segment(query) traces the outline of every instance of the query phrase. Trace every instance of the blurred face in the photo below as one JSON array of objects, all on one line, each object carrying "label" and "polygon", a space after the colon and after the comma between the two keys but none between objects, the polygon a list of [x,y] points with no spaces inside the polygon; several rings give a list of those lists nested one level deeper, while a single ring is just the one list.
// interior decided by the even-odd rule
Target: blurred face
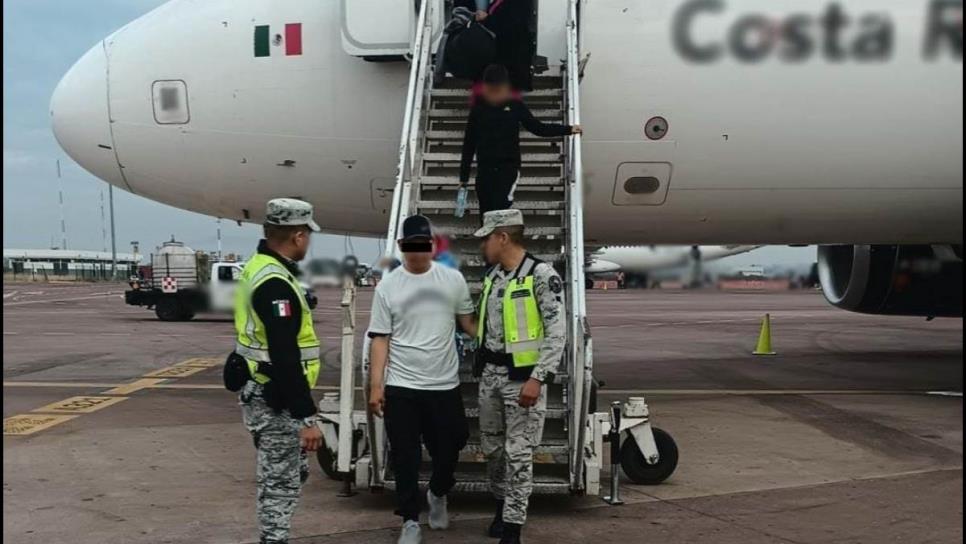
[{"label": "blurred face", "polygon": [[481,240],[481,251],[487,263],[493,265],[498,263],[506,248],[510,243],[508,234],[504,232],[494,231]]},{"label": "blurred face", "polygon": [[498,104],[509,100],[512,96],[512,90],[509,84],[500,84],[496,85],[492,84],[483,84],[481,94],[485,101],[491,104]]},{"label": "blurred face", "polygon": [[425,240],[411,241],[401,240],[397,242],[403,257],[403,261],[407,268],[421,270],[431,266],[433,259],[433,249],[434,245],[432,240]]}]

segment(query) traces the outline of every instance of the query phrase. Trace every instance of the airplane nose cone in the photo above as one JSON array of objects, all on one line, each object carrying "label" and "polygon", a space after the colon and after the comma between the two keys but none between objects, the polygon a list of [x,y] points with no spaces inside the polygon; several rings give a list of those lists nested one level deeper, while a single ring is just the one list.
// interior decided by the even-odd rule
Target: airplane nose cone
[{"label": "airplane nose cone", "polygon": [[53,132],[58,142],[65,152],[86,170],[112,184],[124,187],[112,140],[108,106],[108,65],[103,43],[98,43],[75,63],[59,82],[51,98],[50,111]]}]

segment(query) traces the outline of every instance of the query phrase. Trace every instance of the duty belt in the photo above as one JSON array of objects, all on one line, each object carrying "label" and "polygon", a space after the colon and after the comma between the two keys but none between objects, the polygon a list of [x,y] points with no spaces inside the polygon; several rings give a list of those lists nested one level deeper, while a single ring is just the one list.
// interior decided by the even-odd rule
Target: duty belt
[{"label": "duty belt", "polygon": [[477,357],[481,359],[486,364],[497,366],[504,366],[508,368],[513,368],[513,358],[512,354],[504,353],[498,353],[488,349],[485,347],[481,347],[477,352]]}]

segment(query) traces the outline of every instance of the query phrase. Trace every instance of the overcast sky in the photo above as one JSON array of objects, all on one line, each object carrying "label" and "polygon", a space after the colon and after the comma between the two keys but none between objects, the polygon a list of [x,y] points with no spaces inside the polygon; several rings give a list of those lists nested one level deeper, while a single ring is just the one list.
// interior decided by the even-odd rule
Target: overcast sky
[{"label": "overcast sky", "polygon": [[[105,210],[105,224],[101,220],[101,193],[107,203],[107,184],[84,171],[60,149],[50,129],[48,109],[50,97],[59,79],[83,53],[114,30],[161,4],[162,0],[3,0],[3,143],[3,244],[5,248],[44,248],[61,245],[56,160],[60,159],[68,248],[100,250],[106,247],[102,229],[107,228],[106,248],[110,247],[109,216]],[[118,252],[128,252],[132,240],[139,240],[144,251],[148,250],[173,235],[193,248],[215,250],[217,221],[211,217],[181,210],[145,199],[115,188],[114,195]],[[250,253],[260,232],[256,226],[222,222],[223,250]],[[347,244],[345,237],[324,235],[313,240],[313,254],[341,257]],[[379,251],[377,241],[352,237],[351,243],[361,260],[373,260]]]},{"label": "overcast sky", "polygon": [[[98,250],[109,247],[109,225],[101,220],[101,197],[107,202],[107,185],[79,167],[59,147],[50,129],[48,110],[50,96],[60,78],[81,55],[109,33],[160,4],[162,0],[3,0],[3,146],[3,244],[5,248],[44,248],[61,245],[56,161],[60,159],[68,248]],[[114,193],[118,252],[127,252],[131,240],[139,240],[145,252],[172,235],[196,249],[216,249],[216,219],[174,208],[116,189]],[[797,264],[814,259],[814,249],[771,247],[732,258],[733,264]],[[222,222],[223,250],[250,253],[259,234],[259,227]],[[313,243],[313,255],[341,257],[348,243],[344,236],[319,236]],[[376,241],[352,237],[351,244],[361,261],[374,260],[379,249]]]}]

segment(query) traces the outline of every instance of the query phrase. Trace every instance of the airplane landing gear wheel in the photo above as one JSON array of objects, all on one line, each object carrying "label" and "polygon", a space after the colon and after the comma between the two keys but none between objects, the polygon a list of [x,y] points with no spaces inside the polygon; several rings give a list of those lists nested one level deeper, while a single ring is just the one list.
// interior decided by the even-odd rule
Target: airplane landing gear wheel
[{"label": "airplane landing gear wheel", "polygon": [[652,465],[647,463],[635,440],[629,437],[623,443],[620,454],[620,463],[623,470],[630,480],[637,484],[650,485],[657,485],[667,479],[675,470],[678,462],[678,449],[672,437],[664,431],[658,428],[652,428],[653,433],[660,457],[658,463]]}]

